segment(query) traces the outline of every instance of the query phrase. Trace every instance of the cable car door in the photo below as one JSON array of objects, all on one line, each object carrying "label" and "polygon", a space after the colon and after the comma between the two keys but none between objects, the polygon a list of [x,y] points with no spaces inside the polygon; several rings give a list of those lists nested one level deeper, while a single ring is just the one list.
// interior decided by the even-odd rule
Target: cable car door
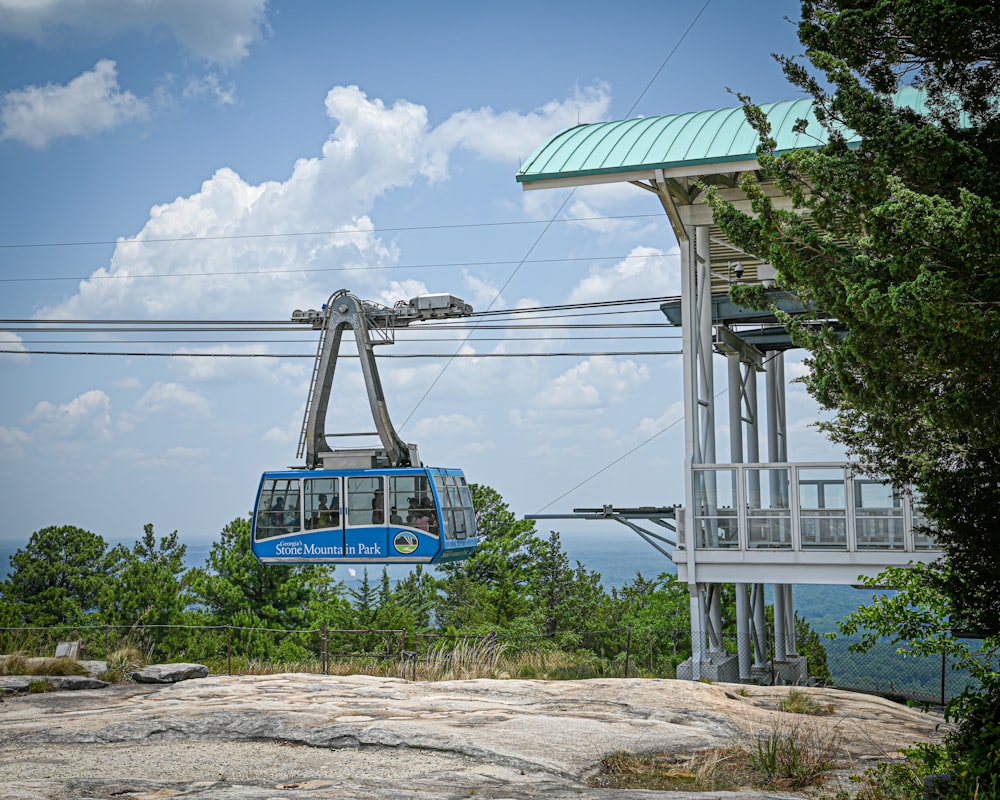
[{"label": "cable car door", "polygon": [[305,478],[303,488],[304,526],[308,540],[312,545],[309,550],[312,556],[342,557],[345,553],[344,527],[343,523],[341,481],[339,476]]}]

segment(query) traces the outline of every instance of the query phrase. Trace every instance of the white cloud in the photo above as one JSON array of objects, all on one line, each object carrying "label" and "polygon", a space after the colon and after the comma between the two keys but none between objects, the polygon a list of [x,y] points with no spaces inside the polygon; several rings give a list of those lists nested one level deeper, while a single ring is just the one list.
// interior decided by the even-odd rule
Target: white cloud
[{"label": "white cloud", "polygon": [[621,403],[650,378],[648,368],[633,361],[596,356],[579,363],[552,380],[532,399],[531,406],[538,408],[563,409],[602,408],[609,404]]},{"label": "white cloud", "polygon": [[125,376],[116,380],[115,380],[113,384],[116,388],[128,390],[136,390],[141,388],[142,384],[140,380],[133,376]]},{"label": "white cloud", "polygon": [[119,90],[116,62],[104,59],[98,62],[93,70],[83,73],[65,85],[49,84],[43,87],[32,86],[10,91],[4,96],[0,105],[0,138],[17,140],[39,149],[45,148],[53,140],[61,137],[93,135],[149,115],[148,103],[129,92]]},{"label": "white cloud", "polygon": [[139,399],[131,411],[120,416],[118,426],[121,431],[132,431],[139,422],[155,415],[166,414],[185,416],[194,415],[203,417],[209,414],[211,407],[210,401],[200,394],[188,389],[180,383],[172,382],[156,382]]},{"label": "white cloud", "polygon": [[208,458],[209,452],[206,448],[195,448],[183,446],[176,446],[168,449],[167,454],[170,458],[185,460],[202,460]]},{"label": "white cloud", "polygon": [[296,423],[293,430],[291,426],[286,428],[273,427],[266,431],[262,437],[264,441],[282,444],[298,440],[298,436],[301,429],[301,423]]},{"label": "white cloud", "polygon": [[684,408],[683,400],[672,404],[657,418],[647,417],[642,418],[637,427],[638,434],[648,437],[658,434],[667,429],[672,429],[680,425],[683,430]]},{"label": "white cloud", "polygon": [[[224,316],[234,312],[271,318],[297,308],[310,308],[329,293],[330,277],[326,270],[351,268],[352,292],[389,299],[383,267],[398,263],[399,249],[377,233],[370,214],[379,197],[435,171],[432,167],[457,147],[466,147],[473,137],[442,136],[428,126],[426,108],[401,99],[390,106],[366,96],[357,86],[337,87],[328,92],[325,105],[334,129],[317,157],[298,159],[287,179],[251,184],[230,168],[220,168],[194,193],[154,207],[142,229],[133,237],[120,240],[109,263],[80,284],[78,292],[66,301],[38,312],[40,318],[86,318],[121,315],[160,318],[176,315]],[[532,124],[560,127],[578,100],[571,99],[531,113]],[[496,289],[477,278],[467,277],[477,307],[492,300]],[[404,281],[388,287],[408,297],[427,289],[421,281]],[[497,132],[517,128],[517,115],[505,114],[494,120]],[[136,278],[152,274],[184,276],[176,281],[149,281]],[[497,154],[489,147],[479,146],[476,153]],[[316,231],[319,235],[275,236]],[[607,102],[603,91],[589,92]],[[275,308],[274,297],[281,297],[281,308]]]},{"label": "white cloud", "polygon": [[476,311],[484,311],[488,310],[497,311],[506,309],[507,305],[500,291],[500,287],[480,277],[471,274],[468,270],[463,270],[463,283],[470,290],[471,294],[468,300]]},{"label": "white cloud", "polygon": [[606,119],[611,100],[608,84],[600,83],[594,86],[575,90],[573,96],[564,101],[552,101],[526,114],[510,111],[496,112],[489,107],[458,112],[440,125],[430,136],[434,144],[435,157],[426,172],[431,180],[440,180],[447,176],[448,153],[460,147],[487,159],[508,161],[515,163],[527,158],[539,144],[553,134],[582,122],[595,122]]},{"label": "white cloud", "polygon": [[24,450],[23,445],[28,442],[30,438],[26,432],[19,428],[15,427],[9,427],[0,425],[0,454],[8,458],[21,458],[24,454]]},{"label": "white cloud", "polygon": [[[663,220],[662,214],[656,214],[656,209],[640,205],[648,202],[648,197],[627,182],[612,183],[577,187],[568,206],[561,217],[572,221],[572,225],[598,234],[606,239],[612,236],[654,234]],[[629,217],[629,211],[635,207],[644,208],[638,217]],[[529,192],[525,195],[546,194],[546,192]]]},{"label": "white cloud", "polygon": [[207,97],[220,105],[234,105],[237,101],[235,85],[231,82],[223,86],[217,75],[211,73],[203,76],[190,78],[182,91],[182,96],[187,99]]},{"label": "white cloud", "polygon": [[13,332],[0,330],[0,350],[12,351],[14,352],[0,353],[0,363],[11,364],[26,364],[30,361],[30,357],[26,353],[22,338]]},{"label": "white cloud", "polygon": [[266,32],[266,0],[100,0],[0,0],[0,31],[47,43],[55,43],[82,36],[100,39],[129,30],[167,30],[186,48],[199,58],[224,65],[235,64],[247,55],[250,46]]},{"label": "white cloud", "polygon": [[[196,382],[245,380],[256,382],[295,381],[306,375],[306,365],[298,363],[289,363],[267,356],[271,349],[267,344],[248,343],[244,345],[226,344],[198,347],[188,345],[173,352],[200,354],[190,357],[176,356],[170,359],[170,370],[182,380]],[[250,358],[247,354],[257,354],[261,357]]]},{"label": "white cloud", "polygon": [[676,247],[669,251],[647,246],[640,246],[632,249],[626,258],[609,267],[595,266],[591,268],[587,277],[571,290],[567,302],[576,303],[663,296],[680,295],[680,269],[679,252]]},{"label": "white cloud", "polygon": [[417,441],[424,440],[439,440],[456,437],[478,436],[481,426],[477,421],[463,414],[456,413],[425,418],[418,421],[404,438],[414,437]]},{"label": "white cloud", "polygon": [[193,413],[203,416],[208,414],[211,404],[205,397],[188,389],[181,384],[174,382],[157,382],[150,388],[136,404],[135,411],[143,416],[160,413]]},{"label": "white cloud", "polygon": [[25,419],[26,424],[36,426],[39,438],[50,439],[57,439],[75,436],[95,436],[102,438],[109,436],[111,420],[111,399],[103,390],[90,390],[63,404],[55,404],[48,401],[40,401]]}]

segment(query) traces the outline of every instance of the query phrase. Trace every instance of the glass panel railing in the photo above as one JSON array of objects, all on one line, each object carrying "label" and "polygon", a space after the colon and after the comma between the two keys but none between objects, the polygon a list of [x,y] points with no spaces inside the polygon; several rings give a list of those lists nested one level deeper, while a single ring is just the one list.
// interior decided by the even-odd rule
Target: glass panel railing
[{"label": "glass panel railing", "polygon": [[804,549],[847,549],[846,473],[844,467],[803,467],[798,469],[798,483],[800,546]]},{"label": "glass panel railing", "polygon": [[694,472],[696,512],[694,520],[695,546],[699,548],[739,548],[737,511],[737,470],[732,468],[718,468],[716,469],[699,469]]},{"label": "glass panel railing", "polygon": [[903,510],[902,498],[899,492],[882,479],[859,475],[854,478],[854,506],[857,546],[858,550],[871,549],[881,549],[898,550],[905,549]]},{"label": "glass panel railing", "polygon": [[785,467],[778,468],[750,468],[744,470],[748,529],[747,543],[749,548],[792,548],[792,540],[790,504],[791,485],[789,468]]}]

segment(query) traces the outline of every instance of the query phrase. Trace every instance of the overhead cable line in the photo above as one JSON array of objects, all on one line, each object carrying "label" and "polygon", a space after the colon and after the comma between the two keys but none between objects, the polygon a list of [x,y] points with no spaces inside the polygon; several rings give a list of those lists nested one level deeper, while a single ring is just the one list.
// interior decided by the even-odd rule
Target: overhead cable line
[{"label": "overhead cable line", "polygon": [[[190,242],[194,243],[233,240],[288,238],[315,236],[330,236],[441,230],[521,226],[526,225],[551,225],[555,220],[515,220],[492,222],[440,224],[432,225],[358,228],[347,228],[332,230],[196,236],[131,239],[67,241],[61,242],[29,242],[0,244],[0,249],[28,249],[66,247],[149,244]],[[558,222],[581,222],[638,219],[651,217],[662,218],[661,214],[635,214],[633,215],[582,217],[562,219]]]},{"label": "overhead cable line", "polygon": [[[518,263],[511,260],[468,261],[416,264],[412,265],[402,264],[277,269],[233,270],[205,272],[88,275],[66,276],[40,276],[0,278],[0,283],[95,281],[231,277],[242,277],[255,275],[302,274],[386,270],[492,266],[502,266]],[[525,263],[534,264],[607,261],[624,261],[632,259],[649,259],[680,258],[678,253],[661,253],[656,254],[553,258],[529,260]]]},{"label": "overhead cable line", "polygon": [[[91,356],[154,357],[200,358],[306,358],[315,359],[315,353],[215,353],[193,352],[106,351],[23,350],[19,349],[0,349],[0,354],[22,355]],[[444,353],[390,354],[380,355],[379,359],[429,359],[444,358],[450,360],[458,358],[489,359],[498,358],[544,358],[548,357],[647,356],[680,355],[681,351],[623,351],[500,353]],[[341,357],[350,358],[359,358],[355,353]]]},{"label": "overhead cable line", "polygon": [[[12,318],[0,320],[0,326],[24,325],[33,326],[47,325],[112,326],[131,325],[147,327],[152,326],[209,326],[231,330],[233,325],[262,326],[261,330],[275,330],[302,331],[302,326],[290,324],[288,320],[258,320],[240,319],[230,320],[162,319],[158,320],[140,319],[51,319]],[[601,316],[626,313],[644,313],[648,311],[656,311],[663,302],[677,301],[679,297],[667,297],[627,299],[506,309],[473,313],[470,317],[481,318],[535,314],[539,320],[553,317],[541,315],[559,311],[572,311],[595,309],[589,313],[576,315],[560,314],[556,318],[575,316]],[[407,328],[401,328],[396,330],[424,330],[435,327],[449,328],[455,321],[446,320],[420,321]],[[641,310],[608,311],[600,309],[617,308],[655,303],[656,308]]]},{"label": "overhead cable line", "polygon": [[[133,344],[246,344],[309,343],[304,340],[287,338],[277,339],[146,339],[123,338],[105,339],[39,339],[23,338],[19,341],[23,344],[120,344],[124,343]],[[603,341],[632,340],[663,340],[676,339],[680,336],[646,335],[576,335],[569,337],[574,341],[598,340]],[[493,336],[491,337],[475,337],[469,340],[475,342],[546,342],[552,340],[538,336],[519,336],[505,337]],[[406,343],[445,342],[455,342],[453,337],[416,337],[406,339]]]}]

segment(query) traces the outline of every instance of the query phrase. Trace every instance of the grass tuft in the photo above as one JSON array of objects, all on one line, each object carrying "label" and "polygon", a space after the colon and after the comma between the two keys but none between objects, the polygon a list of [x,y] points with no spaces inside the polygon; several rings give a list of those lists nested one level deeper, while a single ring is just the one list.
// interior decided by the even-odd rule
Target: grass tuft
[{"label": "grass tuft", "polygon": [[834,710],[832,704],[822,704],[809,694],[796,689],[791,689],[786,697],[782,698],[779,704],[779,709],[784,712],[819,716],[832,714]]},{"label": "grass tuft", "polygon": [[103,680],[116,683],[123,682],[131,682],[133,673],[143,668],[148,662],[139,649],[133,646],[125,646],[109,654],[107,661],[107,670],[99,676]]},{"label": "grass tuft", "polygon": [[819,730],[811,727],[797,726],[788,730],[776,727],[756,734],[746,734],[733,746],[700,751],[683,760],[666,753],[637,754],[627,750],[615,751],[604,757],[589,785],[596,788],[639,789],[666,791],[683,791],[800,790],[821,783],[823,773],[831,769],[843,749],[838,729]]}]

